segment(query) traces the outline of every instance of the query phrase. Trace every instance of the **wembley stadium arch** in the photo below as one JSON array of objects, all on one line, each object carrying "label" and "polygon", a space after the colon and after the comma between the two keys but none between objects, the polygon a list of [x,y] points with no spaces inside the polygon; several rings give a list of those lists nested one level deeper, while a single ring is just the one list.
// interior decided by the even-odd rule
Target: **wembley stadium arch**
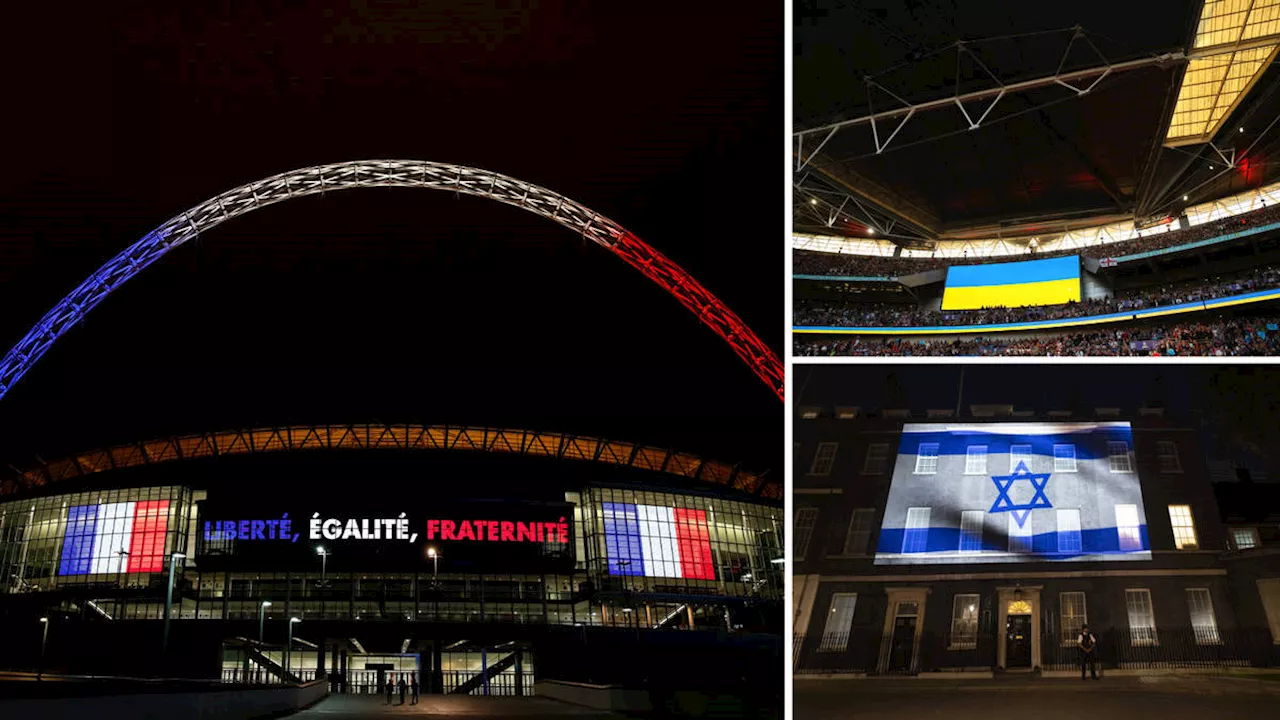
[{"label": "wembley stadium arch", "polygon": [[313,166],[294,170],[236,187],[175,215],[111,259],[54,306],[0,360],[0,399],[59,339],[113,291],[172,250],[228,220],[282,201],[338,190],[377,187],[407,187],[442,190],[484,198],[517,207],[554,221],[613,253],[671,294],[703,323],[725,340],[740,359],[782,399],[784,386],[784,366],[776,354],[720,300],[674,262],[612,220],[564,196],[534,184],[486,170],[459,165],[413,160],[365,160]]}]

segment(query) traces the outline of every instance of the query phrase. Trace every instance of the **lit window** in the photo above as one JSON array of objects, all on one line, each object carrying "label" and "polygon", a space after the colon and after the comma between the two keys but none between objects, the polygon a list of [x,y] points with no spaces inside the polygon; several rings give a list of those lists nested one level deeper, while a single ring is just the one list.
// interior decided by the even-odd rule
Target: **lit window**
[{"label": "lit window", "polygon": [[833,467],[836,454],[838,447],[838,443],[830,442],[825,442],[819,444],[814,456],[809,473],[811,475],[826,476],[830,474]]},{"label": "lit window", "polygon": [[863,469],[861,474],[868,475],[878,475],[885,472],[887,465],[888,444],[874,444],[869,445]]},{"label": "lit window", "polygon": [[963,511],[961,515],[960,552],[977,552],[982,550],[984,514],[982,510],[976,511]]},{"label": "lit window", "polygon": [[1141,537],[1141,529],[1136,504],[1115,505],[1117,529],[1119,538],[1119,550],[1124,551],[1138,551],[1144,549]]},{"label": "lit window", "polygon": [[1077,472],[1075,444],[1054,444],[1054,472],[1060,472],[1073,473]]},{"label": "lit window", "polygon": [[1132,464],[1129,452],[1129,446],[1127,442],[1108,442],[1108,449],[1109,469],[1111,473],[1132,473]]},{"label": "lit window", "polygon": [[1058,509],[1057,514],[1058,529],[1057,533],[1058,547],[1058,553],[1080,553],[1082,549],[1082,540],[1080,520],[1080,513],[1078,509]]},{"label": "lit window", "polygon": [[818,513],[818,508],[806,507],[796,509],[794,528],[795,560],[803,560],[812,536]]},{"label": "lit window", "polygon": [[914,507],[908,509],[906,526],[903,536],[903,553],[917,553],[926,552],[931,509],[927,507]]},{"label": "lit window", "polygon": [[1035,472],[1034,459],[1032,452],[1032,446],[1028,444],[1020,444],[1010,446],[1010,458],[1009,473],[1015,472],[1020,464],[1025,465],[1026,469],[1031,472]]},{"label": "lit window", "polygon": [[1128,589],[1126,593],[1126,603],[1129,623],[1131,644],[1135,646],[1158,644],[1150,593],[1148,589]]},{"label": "lit window", "polygon": [[1231,532],[1234,543],[1237,550],[1244,550],[1253,548],[1259,545],[1258,533],[1256,528],[1232,528]]},{"label": "lit window", "polygon": [[985,475],[987,472],[987,457],[988,449],[986,445],[977,445],[967,447],[965,471],[965,475]]},{"label": "lit window", "polygon": [[1062,592],[1060,596],[1061,629],[1062,633],[1061,642],[1063,646],[1075,647],[1084,626],[1087,622],[1085,592]]},{"label": "lit window", "polygon": [[980,596],[976,594],[959,594],[954,596],[949,649],[971,649],[976,648],[978,625],[978,611]]},{"label": "lit window", "polygon": [[1032,529],[1032,518],[1029,513],[1026,517],[1023,525],[1019,526],[1013,513],[1009,513],[1008,530],[1009,544],[1008,548],[1010,553],[1028,553],[1032,551],[1033,534]]},{"label": "lit window", "polygon": [[858,509],[853,512],[843,547],[843,555],[862,555],[866,553],[872,528],[874,509]]},{"label": "lit window", "polygon": [[857,593],[836,593],[832,595],[829,611],[827,615],[819,651],[824,652],[836,652],[843,651],[848,647],[849,634],[852,624],[857,597]]},{"label": "lit window", "polygon": [[1193,630],[1198,644],[1217,644],[1221,643],[1219,635],[1210,594],[1208,588],[1189,588],[1186,592]]},{"label": "lit window", "polygon": [[1186,505],[1169,505],[1169,513],[1176,549],[1194,549],[1198,548],[1194,523],[1190,507]]},{"label": "lit window", "polygon": [[916,459],[914,474],[936,474],[938,463],[939,443],[921,443],[919,446]]}]

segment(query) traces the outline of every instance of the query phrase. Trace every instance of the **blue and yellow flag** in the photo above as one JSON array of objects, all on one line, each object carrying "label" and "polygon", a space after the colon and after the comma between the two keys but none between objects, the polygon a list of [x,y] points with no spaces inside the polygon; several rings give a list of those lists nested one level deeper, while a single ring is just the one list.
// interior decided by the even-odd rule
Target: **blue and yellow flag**
[{"label": "blue and yellow flag", "polygon": [[948,269],[941,310],[977,309],[987,307],[1014,307],[1058,304],[1081,300],[1080,265],[1078,255],[1048,259],[1008,263],[954,266]]}]

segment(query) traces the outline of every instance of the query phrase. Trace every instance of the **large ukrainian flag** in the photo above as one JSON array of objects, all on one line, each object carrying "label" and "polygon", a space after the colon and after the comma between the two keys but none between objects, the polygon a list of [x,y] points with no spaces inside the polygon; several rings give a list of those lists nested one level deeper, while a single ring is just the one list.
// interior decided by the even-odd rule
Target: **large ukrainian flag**
[{"label": "large ukrainian flag", "polygon": [[941,310],[979,309],[985,307],[1013,307],[1058,304],[1081,300],[1080,261],[1078,255],[1040,260],[1007,263],[953,266],[948,269]]}]

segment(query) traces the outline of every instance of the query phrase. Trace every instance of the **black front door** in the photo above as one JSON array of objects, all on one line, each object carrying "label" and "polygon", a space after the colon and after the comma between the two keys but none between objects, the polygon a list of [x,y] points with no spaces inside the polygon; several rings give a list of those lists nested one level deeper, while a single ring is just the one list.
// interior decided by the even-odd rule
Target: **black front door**
[{"label": "black front door", "polygon": [[1031,615],[1009,615],[1007,619],[1006,660],[1006,668],[1031,668]]},{"label": "black front door", "polygon": [[889,669],[899,671],[910,670],[913,656],[916,622],[917,618],[913,616],[896,618],[892,637]]}]

